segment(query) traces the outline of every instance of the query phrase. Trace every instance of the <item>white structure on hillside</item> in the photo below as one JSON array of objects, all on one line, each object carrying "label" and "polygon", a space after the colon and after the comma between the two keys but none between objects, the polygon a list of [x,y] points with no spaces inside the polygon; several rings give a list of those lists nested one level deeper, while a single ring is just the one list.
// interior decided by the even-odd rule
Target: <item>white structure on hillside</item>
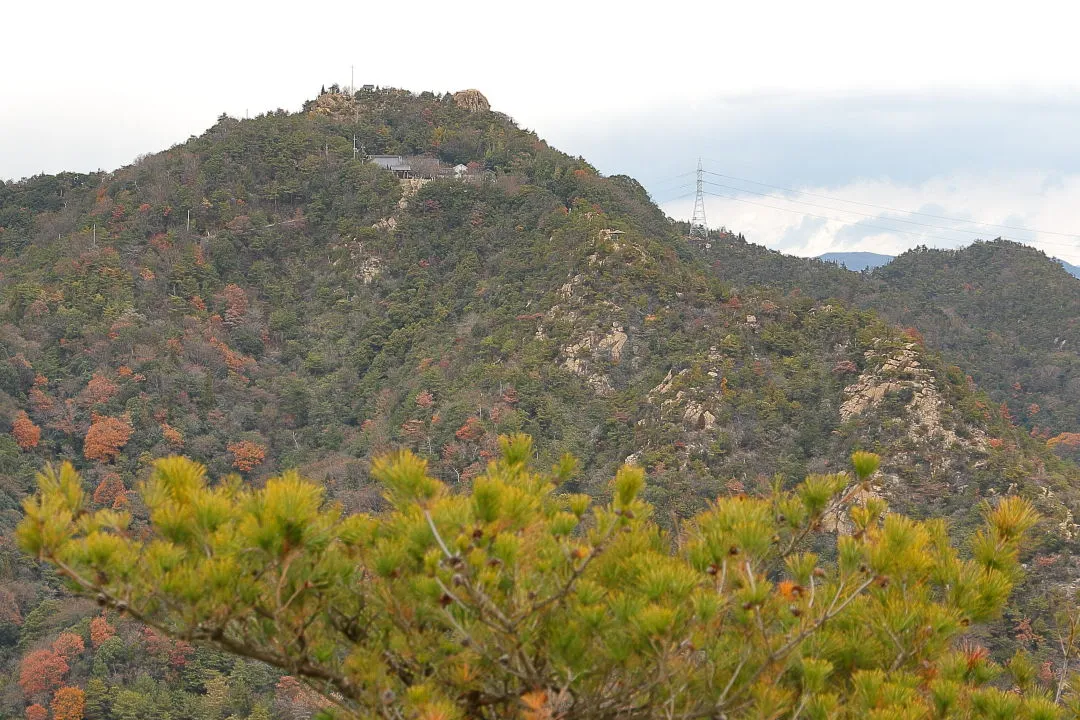
[{"label": "white structure on hillside", "polygon": [[400,180],[415,179],[427,180],[446,179],[453,179],[465,182],[479,182],[484,174],[478,171],[472,170],[464,164],[458,164],[452,167],[444,163],[437,158],[424,156],[382,155],[370,155],[369,161],[376,164],[385,169],[393,171]]},{"label": "white structure on hillside", "polygon": [[385,169],[393,171],[397,175],[399,179],[407,179],[412,177],[412,168],[411,164],[404,156],[396,155],[373,155],[369,157],[370,162],[377,164]]}]

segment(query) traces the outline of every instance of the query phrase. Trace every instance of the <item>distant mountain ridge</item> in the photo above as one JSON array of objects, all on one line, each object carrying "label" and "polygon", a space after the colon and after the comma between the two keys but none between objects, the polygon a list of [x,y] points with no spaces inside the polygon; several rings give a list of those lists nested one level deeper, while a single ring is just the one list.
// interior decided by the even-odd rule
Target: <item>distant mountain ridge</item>
[{"label": "distant mountain ridge", "polygon": [[[875,269],[891,262],[896,256],[882,254],[870,252],[830,252],[814,257],[818,260],[835,263],[849,270],[858,272]],[[1068,272],[1075,277],[1080,278],[1080,266],[1074,265],[1058,258],[1053,258]]]},{"label": "distant mountain ridge", "polygon": [[892,261],[895,256],[869,252],[831,252],[816,256],[819,260],[836,263],[853,271],[862,271],[882,266]]},{"label": "distant mountain ridge", "polygon": [[1059,262],[1065,270],[1074,276],[1080,279],[1080,266],[1074,265],[1067,262],[1063,260],[1057,259],[1057,262]]}]

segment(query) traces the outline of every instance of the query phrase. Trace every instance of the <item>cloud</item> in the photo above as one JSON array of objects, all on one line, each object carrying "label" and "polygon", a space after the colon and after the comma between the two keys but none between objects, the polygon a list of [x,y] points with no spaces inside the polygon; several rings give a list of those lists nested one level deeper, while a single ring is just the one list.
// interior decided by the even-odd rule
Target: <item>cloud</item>
[{"label": "cloud", "polygon": [[[868,251],[894,255],[913,246],[960,247],[978,239],[1004,237],[1038,247],[1048,254],[1076,263],[1080,260],[1080,238],[1051,234],[1080,229],[1080,173],[1056,175],[1053,183],[1047,183],[1047,173],[1035,171],[999,171],[991,173],[950,173],[911,184],[887,180],[858,180],[845,184],[803,187],[806,194],[780,193],[764,199],[759,196],[706,197],[707,214],[713,226],[744,233],[750,241],[798,255],[816,255],[831,251]],[[674,217],[687,217],[693,198],[662,206]],[[898,209],[911,208],[914,212],[884,211],[871,205]],[[810,208],[799,201],[815,203]]]},{"label": "cloud", "polygon": [[[711,225],[745,233],[751,240],[805,256],[833,250],[864,250],[893,254],[917,245],[957,247],[978,238],[1006,237],[1035,245],[1073,263],[1080,258],[1080,136],[1073,130],[1080,122],[1080,99],[1070,95],[994,92],[976,93],[885,93],[824,96],[804,93],[775,93],[711,99],[688,113],[675,106],[622,127],[618,133],[582,126],[557,133],[554,144],[591,159],[602,172],[635,175],[671,216],[687,220],[693,210],[694,168],[700,156],[707,170],[727,177],[706,174],[707,212]],[[814,197],[731,179],[737,177],[826,196]],[[1028,232],[1014,228],[1032,228],[1050,232]],[[994,227],[974,223],[994,223],[1013,227]]]},{"label": "cloud", "polygon": [[837,184],[857,179],[887,178],[912,183],[958,171],[1041,170],[1052,183],[1055,172],[1080,172],[1080,135],[1074,131],[1080,116],[1080,97],[1048,94],[950,93],[817,95],[805,93],[769,94],[714,98],[693,108],[673,104],[623,123],[598,111],[590,122],[552,128],[547,134],[556,145],[576,154],[582,152],[604,172],[636,175],[647,187],[694,167],[698,157],[705,157],[717,171],[782,184]]}]

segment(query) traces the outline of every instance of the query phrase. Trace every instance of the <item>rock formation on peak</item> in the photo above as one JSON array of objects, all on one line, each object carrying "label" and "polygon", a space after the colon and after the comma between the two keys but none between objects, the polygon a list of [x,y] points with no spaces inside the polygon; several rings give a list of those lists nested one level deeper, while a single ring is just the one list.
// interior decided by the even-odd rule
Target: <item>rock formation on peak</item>
[{"label": "rock formation on peak", "polygon": [[490,111],[491,106],[489,102],[481,92],[475,89],[467,89],[455,93],[453,97],[457,105],[471,112],[483,112]]}]

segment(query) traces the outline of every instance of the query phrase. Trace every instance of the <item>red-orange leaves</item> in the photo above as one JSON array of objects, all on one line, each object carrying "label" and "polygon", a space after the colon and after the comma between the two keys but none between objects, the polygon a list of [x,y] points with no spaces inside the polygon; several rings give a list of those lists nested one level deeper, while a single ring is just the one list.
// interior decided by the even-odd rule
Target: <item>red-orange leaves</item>
[{"label": "red-orange leaves", "polygon": [[252,470],[263,462],[265,458],[265,448],[255,443],[248,441],[242,441],[228,445],[227,450],[234,455],[233,466],[243,472],[248,472]]},{"label": "red-orange leaves", "polygon": [[177,429],[168,424],[163,422],[161,425],[163,439],[175,450],[179,450],[183,448],[184,442],[183,434]]},{"label": "red-orange leaves", "polygon": [[224,317],[224,322],[226,326],[233,327],[240,324],[246,316],[248,308],[248,302],[245,291],[237,285],[233,284],[229,284],[224,289],[223,293],[226,306]]},{"label": "red-orange leaves", "polygon": [[485,430],[479,419],[475,417],[469,417],[465,423],[455,432],[455,436],[460,440],[465,441],[476,441],[483,437]]},{"label": "red-orange leaves", "polygon": [[107,507],[118,507],[126,502],[126,488],[122,480],[118,474],[114,473],[108,473],[101,481],[96,488],[92,497],[94,502],[99,505]]},{"label": "red-orange leaves", "polygon": [[105,613],[92,619],[90,623],[90,638],[92,646],[96,649],[107,640],[115,635],[115,627],[108,623]]},{"label": "red-orange leaves", "polygon": [[33,651],[24,657],[20,666],[19,678],[18,682],[26,696],[31,696],[46,692],[60,685],[64,674],[68,671],[69,666],[61,656],[52,650],[42,650]]},{"label": "red-orange leaves", "polygon": [[35,447],[39,444],[41,433],[41,429],[28,416],[25,412],[20,412],[16,418],[12,425],[12,434],[16,442],[22,450],[29,450]]},{"label": "red-orange leaves", "polygon": [[133,431],[132,427],[126,422],[118,418],[112,417],[95,415],[89,430],[84,440],[84,454],[87,459],[96,460],[104,463],[114,461],[119,455],[121,450],[127,443]]},{"label": "red-orange leaves", "polygon": [[85,404],[89,406],[106,403],[114,397],[119,388],[115,383],[100,373],[95,373],[91,378],[86,387],[82,393],[82,399]]},{"label": "red-orange leaves", "polygon": [[59,635],[52,645],[52,650],[66,661],[70,661],[85,650],[85,645],[81,636],[74,633],[66,632]]}]

